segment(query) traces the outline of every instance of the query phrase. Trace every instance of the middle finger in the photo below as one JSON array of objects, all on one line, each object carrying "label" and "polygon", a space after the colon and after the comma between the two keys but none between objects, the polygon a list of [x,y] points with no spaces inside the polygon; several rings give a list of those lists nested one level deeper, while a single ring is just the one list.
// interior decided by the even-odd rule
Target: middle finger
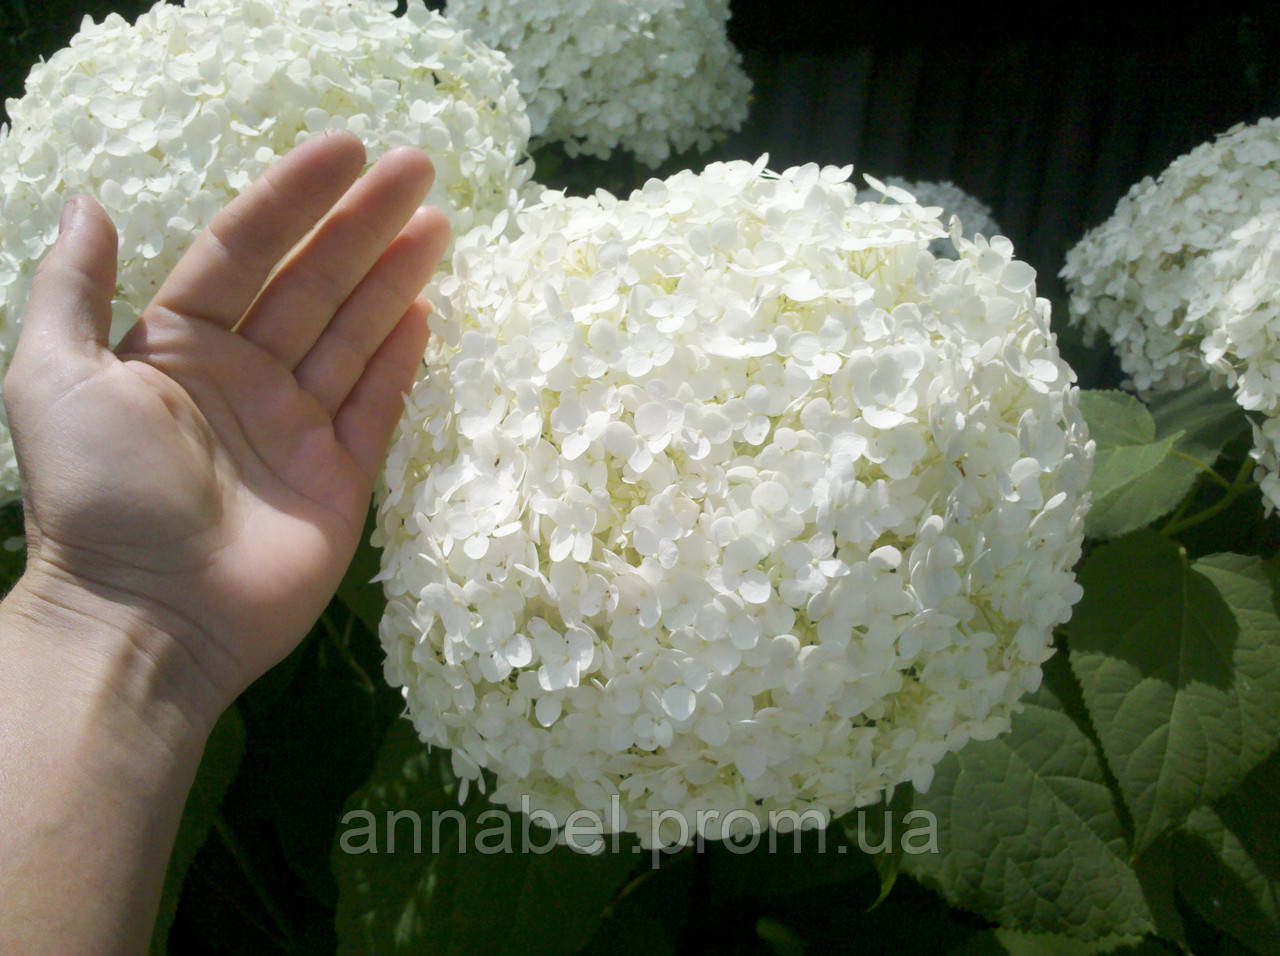
[{"label": "middle finger", "polygon": [[398,148],[387,153],[340,199],[314,232],[281,266],[239,324],[237,331],[275,356],[286,368],[293,368],[311,348],[342,305],[400,231],[427,194],[433,178],[433,169],[425,154],[413,148]]}]

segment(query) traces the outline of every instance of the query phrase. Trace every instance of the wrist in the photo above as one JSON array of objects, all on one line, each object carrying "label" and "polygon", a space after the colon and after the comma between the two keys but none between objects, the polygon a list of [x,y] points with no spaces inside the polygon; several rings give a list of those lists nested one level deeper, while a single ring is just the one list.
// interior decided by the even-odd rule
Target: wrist
[{"label": "wrist", "polygon": [[42,686],[101,727],[117,727],[138,745],[156,744],[184,761],[192,752],[197,759],[213,723],[234,698],[216,674],[211,674],[194,650],[202,644],[186,619],[153,602],[68,575],[33,559],[24,574],[0,604],[0,638],[5,668],[25,670],[31,683]]},{"label": "wrist", "polygon": [[0,811],[5,821],[0,838],[0,950],[27,952],[136,952],[144,948],[153,921],[169,851],[220,698],[210,684],[194,675],[179,641],[150,611],[32,569],[0,604]]}]

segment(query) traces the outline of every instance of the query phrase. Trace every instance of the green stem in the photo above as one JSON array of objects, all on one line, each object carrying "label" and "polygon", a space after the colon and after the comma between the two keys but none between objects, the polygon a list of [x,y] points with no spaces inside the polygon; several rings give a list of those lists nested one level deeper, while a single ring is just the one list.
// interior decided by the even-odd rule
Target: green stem
[{"label": "green stem", "polygon": [[289,943],[291,949],[294,942],[294,937],[287,920],[272,899],[254,872],[249,860],[225,816],[220,810],[215,817],[213,827],[250,886],[277,928]]},{"label": "green stem", "polygon": [[1197,458],[1175,449],[1171,449],[1170,453],[1194,465],[1206,477],[1210,479],[1223,488],[1229,490],[1232,484],[1220,475],[1212,466]]},{"label": "green stem", "polygon": [[1165,525],[1166,529],[1177,524],[1185,515],[1190,508],[1194,498],[1194,492],[1188,492],[1184,497],[1167,521]]},{"label": "green stem", "polygon": [[233,910],[246,925],[250,925],[270,941],[278,951],[286,951],[289,947],[289,941],[280,935],[270,923],[262,918],[262,914],[212,876],[206,873],[200,867],[193,867],[187,877],[187,881],[201,880],[208,890],[228,907]]},{"label": "green stem", "polygon": [[350,649],[350,635],[355,616],[354,612],[349,611],[344,630],[340,633],[326,611],[322,614],[320,619],[324,627],[326,635],[343,661],[348,665],[358,678],[363,688],[371,694],[376,693],[376,687],[369,676],[356,659]]},{"label": "green stem", "polygon": [[604,909],[603,916],[607,918],[612,916],[617,906],[659,871],[691,857],[694,852],[694,843],[686,846],[666,860],[660,860],[660,865],[647,868],[624,886]]},{"label": "green stem", "polygon": [[1251,475],[1255,464],[1247,456],[1243,461],[1235,477],[1228,486],[1225,494],[1210,506],[1191,516],[1180,520],[1177,514],[1162,528],[1160,534],[1165,537],[1170,537],[1210,520],[1225,510],[1252,484]]}]

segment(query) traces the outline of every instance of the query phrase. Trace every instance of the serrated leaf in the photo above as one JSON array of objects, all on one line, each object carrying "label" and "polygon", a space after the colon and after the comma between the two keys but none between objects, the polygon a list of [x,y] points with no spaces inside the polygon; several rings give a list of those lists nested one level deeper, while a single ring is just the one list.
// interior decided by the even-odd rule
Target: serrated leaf
[{"label": "serrated leaf", "polygon": [[1131,394],[1114,390],[1097,390],[1088,389],[1080,391],[1080,408],[1088,425],[1091,438],[1101,447],[1121,447],[1148,444],[1156,438],[1156,426],[1153,418],[1145,406]]},{"label": "serrated leaf", "polygon": [[1149,533],[1139,533],[1092,552],[1078,576],[1085,593],[1069,627],[1070,658],[1109,765],[1133,818],[1135,851],[1140,851],[1164,831],[1181,823],[1194,807],[1227,793],[1269,753],[1280,725],[1280,623],[1274,605],[1275,574],[1256,559],[1218,554],[1189,565],[1179,545]]},{"label": "serrated leaf", "polygon": [[1089,487],[1090,491],[1104,501],[1109,497],[1125,502],[1132,496],[1148,489],[1152,481],[1152,474],[1165,462],[1181,433],[1158,441],[1137,445],[1109,446],[1099,445],[1094,470]]},{"label": "serrated leaf", "polygon": [[1122,391],[1081,391],[1081,407],[1096,445],[1095,463],[1089,486],[1093,499],[1086,521],[1086,534],[1096,538],[1115,537],[1146,525],[1174,508],[1190,490],[1197,478],[1198,470],[1194,464],[1175,452],[1175,447],[1184,437],[1182,430],[1159,435],[1155,420],[1140,401]]},{"label": "serrated leaf", "polygon": [[[448,753],[438,749],[429,754],[405,720],[394,725],[380,752],[374,774],[348,801],[333,853],[333,868],[340,889],[336,921],[340,953],[528,954],[573,952],[590,940],[603,914],[644,857],[632,854],[629,842],[618,851],[591,857],[557,845],[543,853],[522,852],[525,818],[497,807],[476,793],[459,809],[458,784],[450,770]],[[399,847],[391,848],[387,814],[397,814]],[[533,827],[532,846],[545,847],[555,837]],[[509,835],[503,850],[502,829]],[[419,837],[413,839],[415,815]],[[461,811],[462,818],[443,816]]]},{"label": "serrated leaf", "polygon": [[1182,431],[1177,450],[1212,465],[1223,448],[1234,439],[1250,431],[1248,418],[1229,390],[1213,387],[1207,379],[1197,384],[1175,392],[1159,393],[1151,397],[1149,409],[1158,437]]},{"label": "serrated leaf", "polygon": [[911,785],[900,785],[894,789],[892,795],[872,806],[856,809],[840,818],[837,822],[845,834],[850,848],[859,850],[864,858],[870,859],[879,881],[879,894],[869,907],[874,910],[887,900],[895,885],[902,868],[903,846],[899,838],[910,826],[909,816],[913,810],[915,791]]},{"label": "serrated leaf", "polygon": [[1211,387],[1207,380],[1180,391],[1153,396],[1149,410],[1130,394],[1113,391],[1082,391],[1081,408],[1097,446],[1094,474],[1089,487],[1094,497],[1086,523],[1086,533],[1093,538],[1114,538],[1145,526],[1172,510],[1193,487],[1205,468],[1212,467],[1227,444],[1249,430],[1248,419],[1229,392]]},{"label": "serrated leaf", "polygon": [[1182,828],[1172,836],[1172,853],[1176,867],[1178,891],[1203,919],[1261,953],[1280,952],[1280,885],[1261,871],[1246,845],[1211,808],[1201,807],[1193,811]]},{"label": "serrated leaf", "polygon": [[1224,824],[1248,846],[1254,862],[1272,880],[1280,884],[1280,802],[1275,798],[1280,792],[1280,750],[1276,750],[1261,764],[1253,770],[1237,788],[1217,801],[1213,808]]},{"label": "serrated leaf", "polygon": [[1168,840],[1161,839],[1145,849],[1134,861],[1134,866],[1155,926],[1154,933],[1162,938],[1182,944],[1186,942],[1187,929],[1183,915],[1183,908],[1176,896],[1175,871]]},{"label": "serrated leaf", "polygon": [[915,795],[914,809],[935,815],[940,853],[903,854],[904,871],[935,886],[950,901],[1010,928],[1094,940],[1113,935],[1142,935],[1152,925],[1137,877],[1128,864],[1123,831],[1093,746],[1048,690],[1042,688],[1014,718],[1011,731],[990,741],[971,743],[940,761],[928,793]]},{"label": "serrated leaf", "polygon": [[237,708],[234,704],[219,719],[211,732],[192,786],[188,794],[166,872],[151,941],[151,953],[166,953],[169,930],[176,914],[183,884],[189,869],[208,836],[227,790],[236,776],[245,747],[245,728]]}]

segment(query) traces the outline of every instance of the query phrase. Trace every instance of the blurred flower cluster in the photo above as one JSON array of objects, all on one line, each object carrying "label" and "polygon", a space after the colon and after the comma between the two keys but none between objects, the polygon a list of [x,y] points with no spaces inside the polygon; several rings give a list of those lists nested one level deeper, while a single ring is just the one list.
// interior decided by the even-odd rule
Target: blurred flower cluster
[{"label": "blurred flower cluster", "polygon": [[1070,314],[1091,336],[1106,332],[1133,387],[1144,393],[1170,391],[1211,375],[1232,387],[1241,406],[1265,416],[1255,427],[1255,450],[1263,491],[1272,507],[1280,508],[1277,445],[1280,439],[1280,232],[1280,117],[1235,127],[1174,161],[1157,179],[1146,178],[1129,190],[1109,220],[1087,234],[1068,254],[1062,273],[1070,292]]},{"label": "blurred flower cluster", "polygon": [[1208,256],[1230,242],[1233,233],[1260,213],[1280,207],[1280,118],[1249,126],[1241,125],[1177,158],[1157,179],[1146,177],[1131,188],[1108,220],[1088,233],[1069,253],[1061,273],[1070,291],[1070,315],[1091,337],[1102,331],[1110,338],[1126,375],[1140,393],[1177,389],[1205,376],[1199,345],[1204,333],[1190,306],[1212,274],[1206,270]]},{"label": "blurred flower cluster", "polygon": [[483,42],[508,54],[528,109],[535,143],[561,142],[570,156],[584,154],[605,158],[618,148],[631,152],[644,164],[656,167],[674,151],[705,150],[725,134],[740,127],[747,114],[750,82],[740,66],[740,57],[726,35],[729,0],[450,0],[446,12]]}]

